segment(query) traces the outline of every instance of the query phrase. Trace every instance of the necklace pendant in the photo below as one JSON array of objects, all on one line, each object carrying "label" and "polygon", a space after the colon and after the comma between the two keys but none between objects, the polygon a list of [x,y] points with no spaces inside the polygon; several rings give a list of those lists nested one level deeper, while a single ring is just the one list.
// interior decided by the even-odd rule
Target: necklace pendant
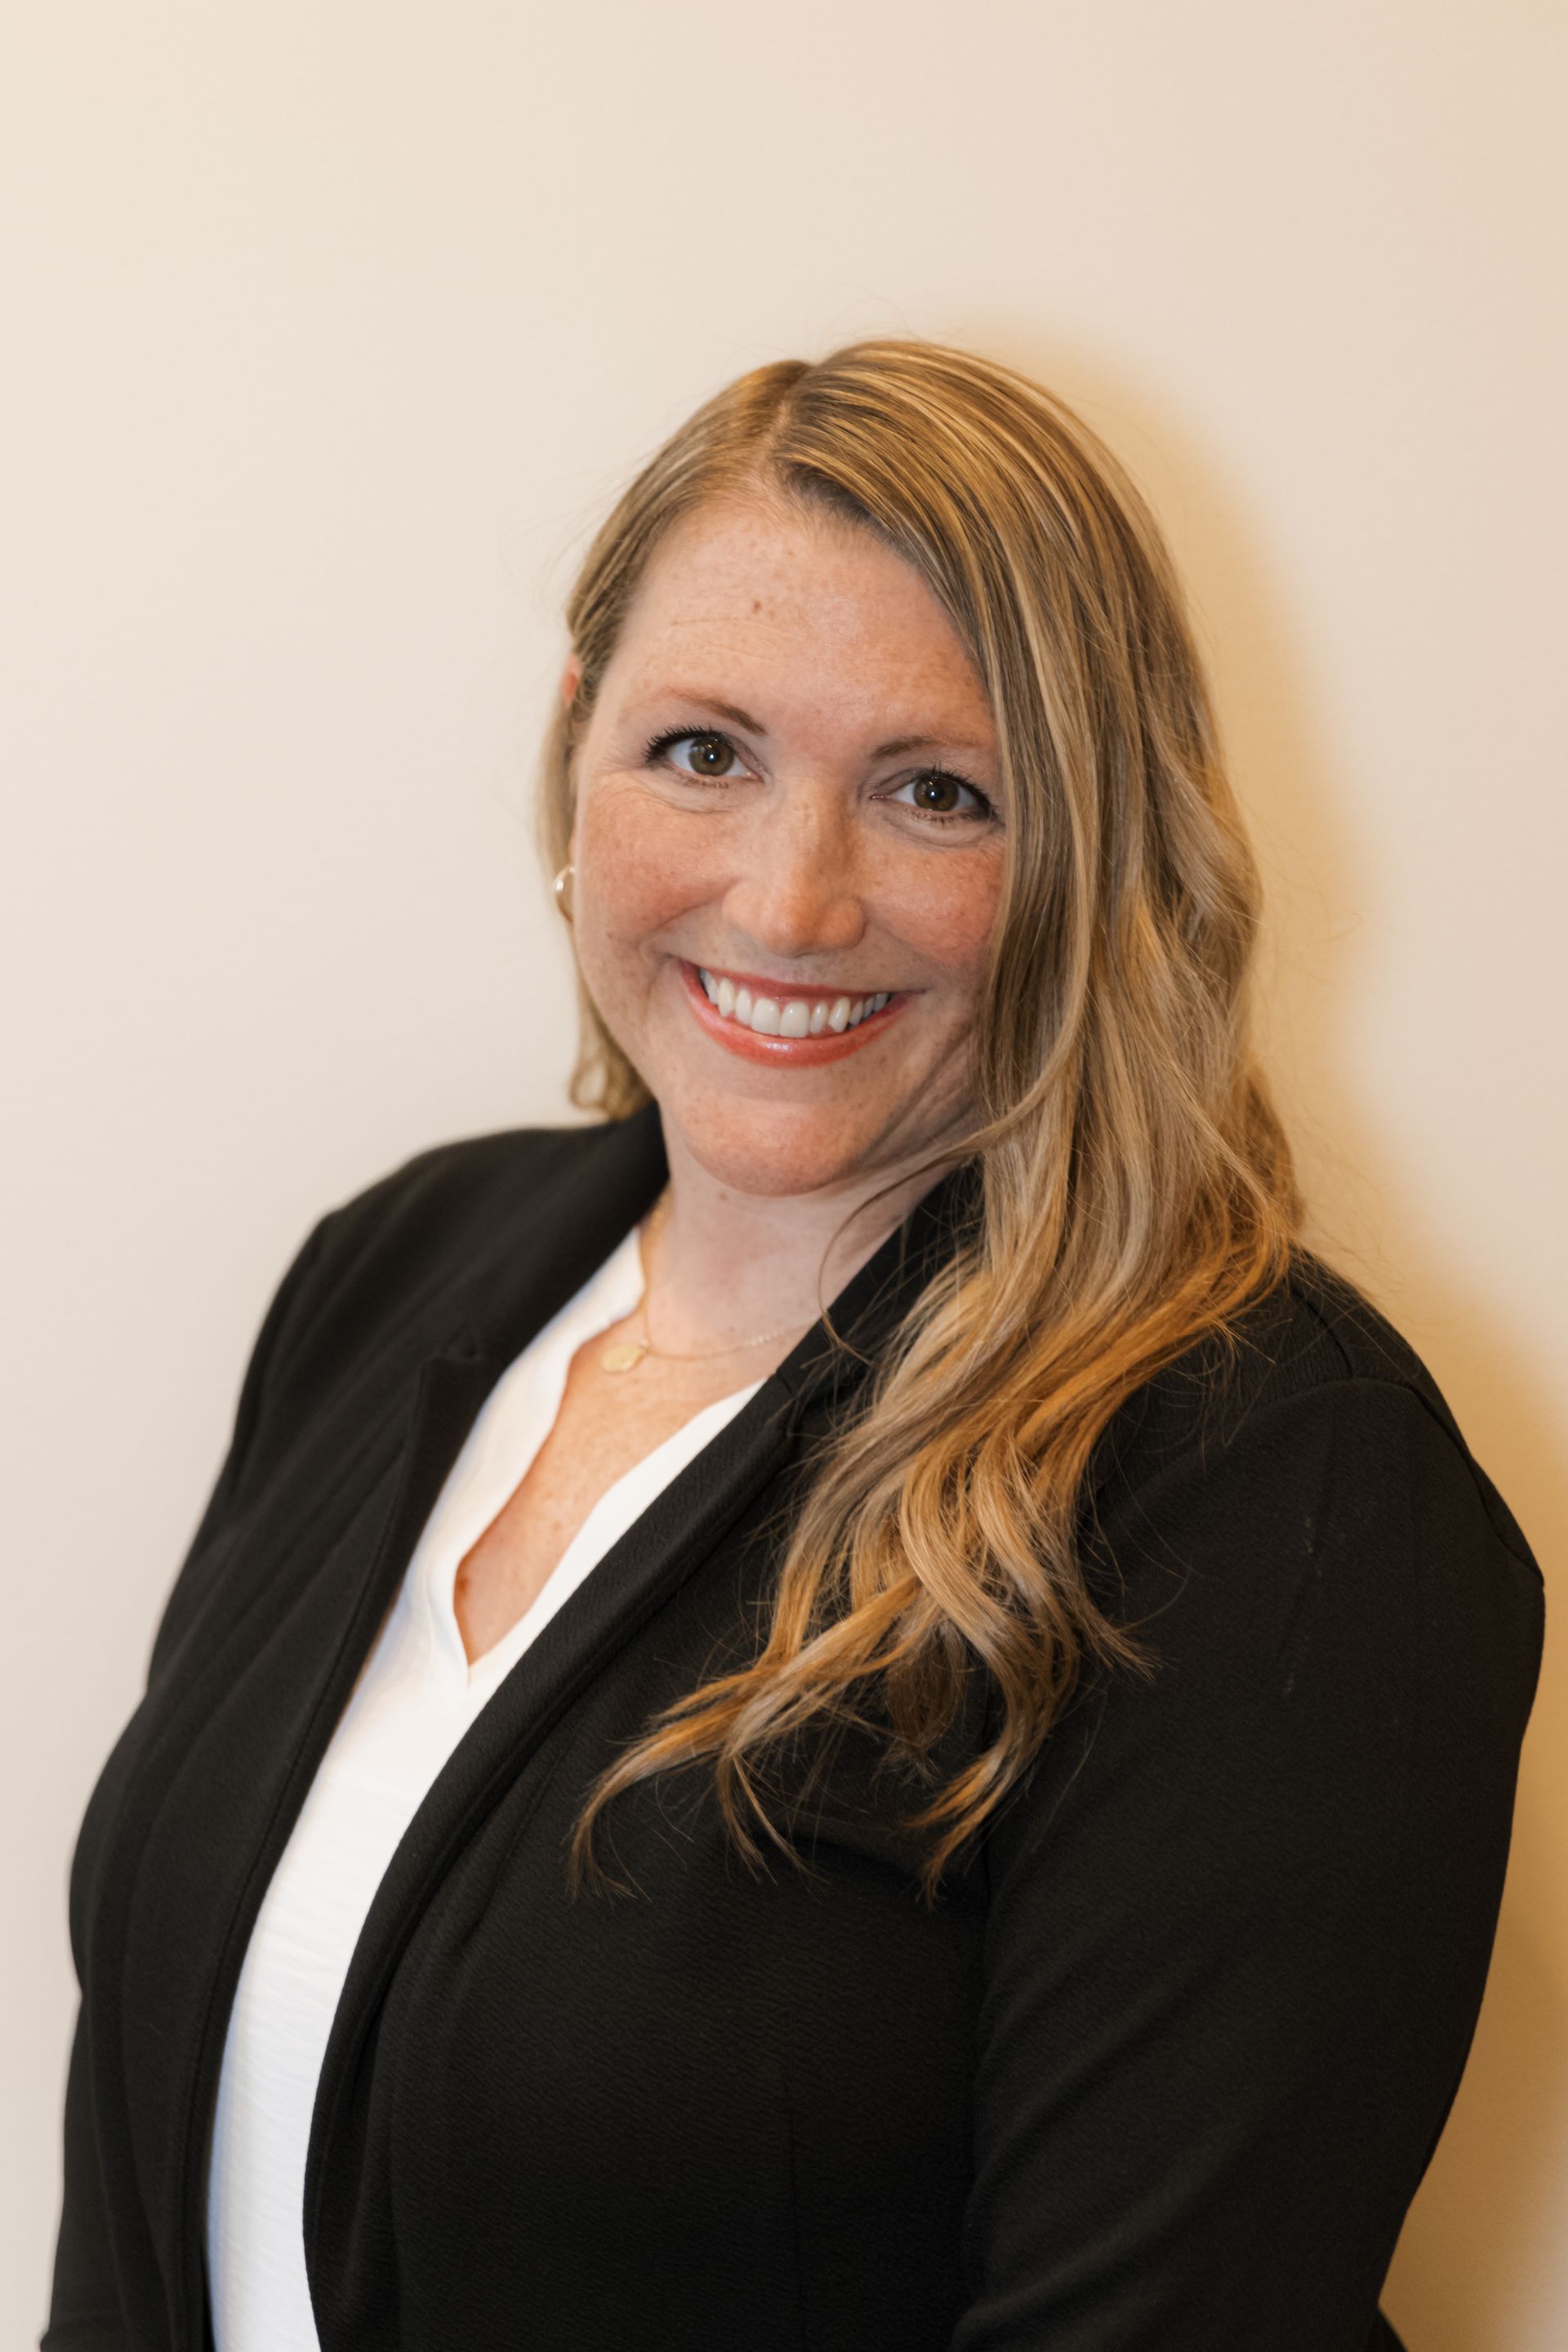
[{"label": "necklace pendant", "polygon": [[636,1369],[649,1350],[644,1342],[636,1339],[616,1341],[604,1349],[599,1360],[602,1369],[612,1373],[625,1373]]}]

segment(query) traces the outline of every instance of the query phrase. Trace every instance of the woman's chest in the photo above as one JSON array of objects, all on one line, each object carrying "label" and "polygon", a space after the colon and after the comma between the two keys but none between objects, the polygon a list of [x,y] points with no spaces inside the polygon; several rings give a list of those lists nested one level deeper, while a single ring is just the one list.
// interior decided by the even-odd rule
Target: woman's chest
[{"label": "woman's chest", "polygon": [[453,1610],[470,1661],[495,1646],[529,1609],[599,1505],[628,1478],[643,1469],[649,1495],[658,1488],[661,1454],[734,1385],[695,1368],[646,1362],[629,1374],[605,1367],[606,1343],[602,1335],[577,1349],[552,1423],[530,1458],[518,1461],[516,1479],[496,1514],[457,1565],[452,1590]]}]

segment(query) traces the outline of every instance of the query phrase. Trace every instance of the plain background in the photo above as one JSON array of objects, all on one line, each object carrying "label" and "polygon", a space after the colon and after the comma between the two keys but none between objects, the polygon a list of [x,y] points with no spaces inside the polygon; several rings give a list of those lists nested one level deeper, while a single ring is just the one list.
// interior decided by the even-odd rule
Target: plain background
[{"label": "plain background", "polygon": [[[5,882],[6,1703],[0,2336],[21,2345],[40,2324],[56,2217],[58,2096],[73,1998],[63,1922],[66,1858],[89,1785],[137,1693],[153,1620],[222,1453],[242,1364],[274,1281],[317,1213],[435,1139],[561,1115],[572,1032],[564,945],[532,858],[529,803],[534,747],[564,648],[558,613],[575,552],[632,468],[699,399],[747,365],[880,331],[936,335],[1025,366],[1076,402],[1146,487],[1189,580],[1269,888],[1266,1047],[1297,1134],[1320,1230],[1424,1350],[1552,1577],[1568,1532],[1564,862],[1562,688],[1564,365],[1559,302],[1563,16],[1552,0],[793,0],[789,3],[477,0],[38,0],[9,12],[0,69]],[[1568,1884],[1557,1861],[1568,1753],[1559,1624],[1528,1746],[1512,1871],[1485,2017],[1458,2106],[1400,2248],[1388,2305],[1415,2352],[1546,2352],[1568,2340]]]}]

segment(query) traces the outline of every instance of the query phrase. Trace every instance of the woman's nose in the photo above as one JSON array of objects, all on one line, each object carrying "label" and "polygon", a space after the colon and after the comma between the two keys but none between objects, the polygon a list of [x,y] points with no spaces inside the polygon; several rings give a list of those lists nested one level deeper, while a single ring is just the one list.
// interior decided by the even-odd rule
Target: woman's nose
[{"label": "woman's nose", "polygon": [[751,831],[742,864],[726,895],[725,910],[729,920],[773,955],[790,956],[847,949],[858,941],[865,925],[859,858],[852,824],[839,814],[797,803],[780,808]]}]

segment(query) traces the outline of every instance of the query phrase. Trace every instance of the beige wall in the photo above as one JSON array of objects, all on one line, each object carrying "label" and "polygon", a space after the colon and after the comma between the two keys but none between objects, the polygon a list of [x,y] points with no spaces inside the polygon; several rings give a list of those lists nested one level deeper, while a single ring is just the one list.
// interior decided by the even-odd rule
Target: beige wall
[{"label": "beige wall", "polygon": [[[528,5],[528,0],[60,0],[10,12],[0,74],[0,236],[5,240],[0,757],[5,790],[8,1684],[0,2335],[23,2344],[41,2313],[57,2197],[57,2099],[70,2006],[62,1880],[80,1804],[136,1690],[153,1616],[219,1456],[240,1367],[270,1286],[313,1214],[426,1140],[557,1114],[570,1038],[561,944],[530,861],[526,770],[561,644],[555,613],[573,550],[626,471],[700,396],[747,363],[877,330],[936,333],[1024,363],[1079,402],[1152,491],[1193,583],[1272,887],[1270,1042],[1325,1226],[1425,1350],[1552,1575],[1568,1535],[1563,761],[1561,199],[1562,11],[1533,0],[798,0]],[[1546,2352],[1568,2340],[1568,1882],[1554,1864],[1568,1755],[1561,1628],[1531,1735],[1493,1989],[1460,2104],[1399,2254],[1389,2303],[1417,2352]]]}]

